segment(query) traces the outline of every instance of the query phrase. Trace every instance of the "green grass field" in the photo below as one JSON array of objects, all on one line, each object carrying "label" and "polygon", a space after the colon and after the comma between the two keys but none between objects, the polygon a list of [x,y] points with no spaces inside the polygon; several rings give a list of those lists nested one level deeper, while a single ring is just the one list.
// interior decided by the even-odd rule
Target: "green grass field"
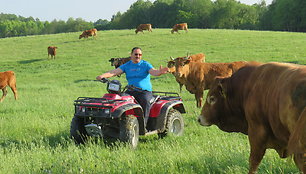
[{"label": "green grass field", "polygon": [[[166,61],[173,57],[184,56],[188,53],[193,54],[203,52],[206,56],[206,62],[227,62],[243,60],[247,61],[252,60],[263,62],[273,61],[306,64],[306,33],[273,32],[267,31],[218,30],[190,29],[189,33],[171,34],[169,29],[153,29],[152,33],[145,32],[135,35],[134,30],[121,30],[99,31],[97,39],[77,39],[81,32],[50,35],[6,38],[0,40],[0,71],[14,70],[16,74],[19,100],[15,101],[10,88],[6,98],[0,105],[0,173],[146,173],[213,173],[234,174],[247,173],[248,169],[249,145],[247,136],[237,133],[227,133],[220,130],[215,126],[203,127],[196,122],[201,109],[196,108],[194,96],[183,89],[181,95],[183,99],[187,113],[183,115],[185,120],[185,134],[181,137],[169,137],[162,139],[158,139],[157,135],[141,137],[138,148],[133,150],[121,143],[117,143],[113,146],[106,145],[102,142],[94,143],[89,143],[84,146],[76,146],[69,138],[70,123],[73,116],[74,109],[73,102],[78,96],[89,97],[99,97],[106,93],[105,84],[93,81],[95,77],[113,68],[108,61],[111,57],[127,57],[133,47],[138,46],[143,49],[143,58],[157,68],[161,65],[166,66]],[[268,150],[259,168],[258,173],[268,174],[291,173],[298,173],[298,169],[294,164],[292,159],[281,159],[274,150]],[[158,77],[152,77],[153,89],[159,91],[179,92],[179,87],[171,73]],[[58,47],[56,60],[47,59],[47,48],[50,44]],[[125,85],[125,76],[111,78],[118,79]]]}]

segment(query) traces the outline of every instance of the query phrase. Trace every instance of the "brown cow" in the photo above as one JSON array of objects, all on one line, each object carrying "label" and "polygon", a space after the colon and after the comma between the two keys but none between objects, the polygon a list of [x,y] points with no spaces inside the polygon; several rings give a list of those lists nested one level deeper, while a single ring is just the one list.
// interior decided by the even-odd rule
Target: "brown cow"
[{"label": "brown cow", "polygon": [[176,82],[177,81],[180,87],[180,93],[182,89],[182,87],[185,83],[185,78],[180,78],[175,76],[176,69],[175,68],[175,60],[178,59],[186,59],[186,60],[188,59],[194,62],[205,62],[205,55],[202,53],[197,53],[199,54],[195,54],[190,56],[187,55],[186,57],[180,57],[173,59],[172,57],[171,60],[167,62],[167,66],[169,69],[169,71],[168,72],[173,74],[176,78]]},{"label": "brown cow", "polygon": [[16,80],[15,73],[12,71],[6,71],[4,72],[0,72],[0,88],[3,92],[3,96],[1,97],[0,102],[2,102],[6,96],[7,94],[7,88],[5,87],[9,86],[13,92],[14,94],[15,100],[19,99],[18,98],[17,90],[16,85]]},{"label": "brown cow", "polygon": [[[239,132],[248,135],[250,146],[249,173],[255,173],[265,153],[266,149],[270,148],[275,149],[281,158],[289,157],[290,153],[294,153],[296,163],[300,170],[306,173],[304,161],[302,157],[295,157],[298,155],[305,155],[305,145],[306,129],[305,125],[306,93],[306,66],[282,63],[268,63],[260,65],[245,66],[228,78],[217,78],[212,85],[207,95],[206,101],[202,109],[199,119],[200,124],[204,126],[216,125],[222,130],[228,132]],[[293,143],[298,143],[296,151],[288,150],[288,145],[289,137],[291,141],[300,140]],[[294,137],[293,132],[296,132]]]},{"label": "brown cow", "polygon": [[117,68],[123,64],[124,64],[130,60],[130,57],[125,57],[127,58],[112,58],[108,61],[111,62],[111,66],[115,66],[115,68]]},{"label": "brown cow", "polygon": [[48,59],[50,55],[52,60],[53,57],[55,60],[56,53],[56,49],[59,48],[54,46],[50,46],[47,48],[48,52]]},{"label": "brown cow", "polygon": [[[115,66],[115,68],[117,68],[123,64],[124,64],[130,60],[130,57],[125,57],[127,58],[112,58],[108,61],[111,62],[111,66]],[[122,75],[117,75],[119,77]]]},{"label": "brown cow", "polygon": [[87,38],[91,36],[94,38],[97,36],[97,31],[94,27],[94,29],[87,30],[83,31],[83,32],[79,37],[79,39],[83,38]]},{"label": "brown cow", "polygon": [[178,30],[185,30],[185,32],[188,32],[188,27],[187,23],[182,23],[180,24],[175,24],[172,29],[171,32],[173,34],[175,32],[179,33]]},{"label": "brown cow", "polygon": [[150,24],[140,24],[136,29],[135,31],[136,35],[138,32],[142,32],[143,34],[143,30],[149,30],[147,31],[152,32],[152,25]]},{"label": "brown cow", "polygon": [[248,64],[248,62],[244,61],[240,61],[228,63],[204,63],[192,62],[191,60],[187,59],[176,59],[175,64],[176,71],[175,76],[177,78],[181,79],[180,81],[185,83],[186,88],[190,93],[195,94],[196,104],[197,102],[197,107],[201,107],[202,105],[202,101],[204,90],[205,90],[209,89],[215,77],[219,76],[224,77],[231,76],[233,72],[237,71],[240,68]]}]

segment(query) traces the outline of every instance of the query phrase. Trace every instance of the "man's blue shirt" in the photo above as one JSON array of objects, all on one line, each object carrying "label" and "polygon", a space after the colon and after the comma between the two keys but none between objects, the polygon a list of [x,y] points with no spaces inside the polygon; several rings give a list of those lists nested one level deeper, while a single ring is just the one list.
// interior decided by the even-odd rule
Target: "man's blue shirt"
[{"label": "man's blue shirt", "polygon": [[138,63],[137,64],[133,63],[131,60],[126,63],[120,66],[119,68],[126,74],[126,78],[128,82],[129,85],[133,85],[137,87],[141,88],[144,90],[152,91],[152,85],[150,81],[150,77],[149,70],[153,68],[153,66],[149,63],[146,61],[142,60]]}]

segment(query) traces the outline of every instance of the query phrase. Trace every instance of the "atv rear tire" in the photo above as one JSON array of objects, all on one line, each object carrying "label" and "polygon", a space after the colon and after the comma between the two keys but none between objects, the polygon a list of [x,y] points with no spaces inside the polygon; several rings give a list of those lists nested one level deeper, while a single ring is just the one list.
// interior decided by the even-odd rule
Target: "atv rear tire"
[{"label": "atv rear tire", "polygon": [[181,114],[178,110],[172,109],[170,109],[166,118],[166,128],[164,132],[158,134],[159,137],[162,138],[168,135],[180,136],[183,135],[184,129],[184,123],[183,118]]},{"label": "atv rear tire", "polygon": [[121,120],[120,121],[120,133],[119,137],[120,141],[128,143],[131,147],[135,149],[137,147],[139,139],[139,125],[138,120],[135,116],[131,115],[127,115],[126,117]]},{"label": "atv rear tire", "polygon": [[87,134],[84,126],[83,120],[79,118],[75,117],[74,116],[71,122],[70,131],[70,137],[74,140],[76,144],[84,144],[87,138]]}]

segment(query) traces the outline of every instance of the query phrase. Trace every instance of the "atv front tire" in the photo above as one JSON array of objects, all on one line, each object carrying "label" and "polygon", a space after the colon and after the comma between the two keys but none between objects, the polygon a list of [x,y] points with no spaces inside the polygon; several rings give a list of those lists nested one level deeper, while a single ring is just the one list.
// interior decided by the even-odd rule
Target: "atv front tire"
[{"label": "atv front tire", "polygon": [[71,122],[70,131],[70,136],[74,141],[77,144],[84,144],[87,138],[87,134],[84,126],[83,120],[79,118],[75,117],[74,116]]},{"label": "atv front tire", "polygon": [[135,149],[137,147],[139,139],[139,125],[138,120],[135,116],[131,115],[127,115],[126,117],[121,120],[120,121],[120,133],[119,137],[120,141],[128,143],[131,147]]},{"label": "atv front tire", "polygon": [[158,134],[159,137],[162,138],[168,135],[180,136],[183,135],[184,129],[184,123],[183,118],[181,114],[178,110],[172,109],[170,109],[166,118],[166,127],[164,132]]}]

